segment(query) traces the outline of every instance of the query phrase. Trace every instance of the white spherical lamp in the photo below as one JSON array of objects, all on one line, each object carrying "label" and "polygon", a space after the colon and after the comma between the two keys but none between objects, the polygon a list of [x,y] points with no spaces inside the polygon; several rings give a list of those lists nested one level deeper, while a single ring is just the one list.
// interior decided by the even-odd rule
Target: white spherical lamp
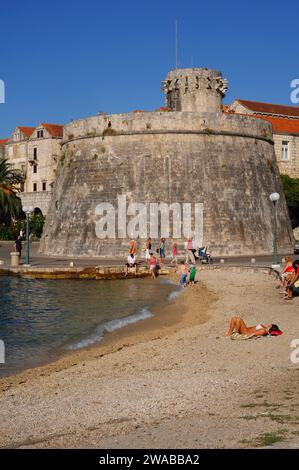
[{"label": "white spherical lamp", "polygon": [[271,193],[269,197],[271,201],[271,202],[275,203],[276,202],[280,199],[280,197],[279,193],[275,192],[273,193]]}]

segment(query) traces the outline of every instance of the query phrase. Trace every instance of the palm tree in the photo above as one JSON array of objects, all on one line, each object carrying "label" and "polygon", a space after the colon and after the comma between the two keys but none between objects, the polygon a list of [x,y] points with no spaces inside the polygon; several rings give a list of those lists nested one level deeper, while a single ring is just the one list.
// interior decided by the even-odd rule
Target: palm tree
[{"label": "palm tree", "polygon": [[9,222],[12,218],[17,218],[21,211],[21,201],[17,194],[17,190],[16,186],[20,181],[20,176],[17,171],[14,170],[8,162],[7,160],[2,158],[0,161],[0,222]]}]

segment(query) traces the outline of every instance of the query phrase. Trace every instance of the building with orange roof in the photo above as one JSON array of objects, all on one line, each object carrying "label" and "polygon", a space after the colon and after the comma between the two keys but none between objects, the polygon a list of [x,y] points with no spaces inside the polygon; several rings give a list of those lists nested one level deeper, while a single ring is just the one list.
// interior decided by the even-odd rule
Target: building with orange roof
[{"label": "building with orange roof", "polygon": [[55,178],[55,172],[60,151],[60,144],[63,134],[63,125],[48,123],[40,123],[37,127],[17,126],[9,139],[4,139],[0,141],[0,156],[5,156],[13,166],[24,174],[24,181],[20,188],[20,196],[24,205],[31,205],[36,208],[40,209],[43,214],[47,214],[48,206],[50,201],[52,188]]},{"label": "building with orange roof", "polygon": [[223,111],[226,112],[250,115],[254,118],[262,119],[272,124],[274,145],[278,166],[282,174],[287,174],[292,177],[299,178],[299,107],[273,104],[246,100],[236,99]]},{"label": "building with orange roof", "polygon": [[8,139],[0,139],[0,158],[4,158],[5,156],[5,146],[8,141]]}]

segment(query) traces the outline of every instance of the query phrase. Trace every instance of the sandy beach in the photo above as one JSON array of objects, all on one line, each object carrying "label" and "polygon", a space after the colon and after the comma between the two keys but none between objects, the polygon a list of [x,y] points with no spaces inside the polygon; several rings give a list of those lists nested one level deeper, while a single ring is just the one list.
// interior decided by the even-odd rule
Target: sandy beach
[{"label": "sandy beach", "polygon": [[[208,448],[299,447],[299,365],[291,362],[291,341],[299,337],[298,298],[289,302],[282,300],[275,279],[262,270],[217,268],[200,270],[198,283],[193,287],[189,287],[175,300],[155,309],[153,317],[110,334],[96,347],[71,353],[51,364],[0,380],[1,419],[0,446],[11,448]],[[270,337],[241,341],[233,341],[225,335],[232,315],[240,315],[248,325],[277,323],[285,334],[279,337]]]}]

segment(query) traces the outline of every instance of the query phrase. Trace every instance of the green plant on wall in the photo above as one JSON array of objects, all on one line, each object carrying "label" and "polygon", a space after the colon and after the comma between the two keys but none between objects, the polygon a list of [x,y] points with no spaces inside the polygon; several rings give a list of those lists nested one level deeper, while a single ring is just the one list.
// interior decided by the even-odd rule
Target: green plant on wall
[{"label": "green plant on wall", "polygon": [[9,225],[13,219],[15,219],[19,216],[21,209],[21,201],[17,195],[18,191],[18,187],[19,183],[23,181],[22,176],[17,172],[11,166],[6,159],[0,159],[0,223],[4,224]]},{"label": "green plant on wall", "polygon": [[282,173],[281,178],[285,195],[292,226],[295,227],[299,225],[299,178],[292,178],[288,175]]},{"label": "green plant on wall", "polygon": [[113,128],[109,127],[108,127],[106,128],[105,128],[102,135],[103,140],[105,136],[111,136],[116,134],[116,132]]},{"label": "green plant on wall", "polygon": [[38,214],[33,214],[30,218],[30,229],[31,237],[33,238],[40,239],[42,235],[44,225],[45,221],[45,217],[40,213],[36,213]]}]

